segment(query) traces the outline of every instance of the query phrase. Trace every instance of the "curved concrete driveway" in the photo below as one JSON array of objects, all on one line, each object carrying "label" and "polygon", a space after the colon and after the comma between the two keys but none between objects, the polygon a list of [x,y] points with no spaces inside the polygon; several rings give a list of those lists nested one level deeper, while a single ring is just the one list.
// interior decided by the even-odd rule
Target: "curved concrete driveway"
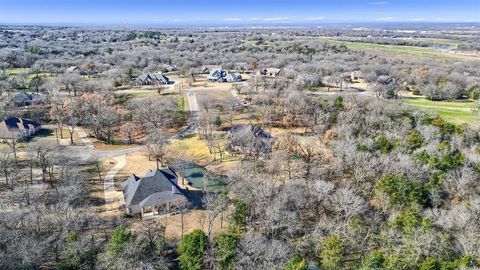
[{"label": "curved concrete driveway", "polygon": [[[95,151],[97,157],[105,158],[118,156],[114,158],[116,162],[115,166],[110,169],[107,174],[104,181],[104,198],[106,210],[110,211],[118,209],[118,205],[114,204],[117,201],[124,205],[123,195],[115,190],[114,176],[126,165],[126,154],[139,151],[145,148],[145,146],[140,146],[121,150],[109,151]],[[189,106],[190,116],[189,122],[187,127],[170,138],[170,139],[179,139],[194,133],[197,132],[196,119],[198,108],[198,104],[195,92],[191,91],[186,93]],[[92,145],[91,141],[87,137],[85,132],[81,130],[82,134],[79,134],[85,144]]]},{"label": "curved concrete driveway", "polygon": [[111,168],[105,177],[104,184],[104,197],[106,209],[108,211],[116,210],[115,204],[114,202],[118,200],[123,205],[123,195],[115,190],[114,178],[117,173],[124,167],[126,163],[126,159],[125,154],[114,158],[116,162],[115,166]]}]

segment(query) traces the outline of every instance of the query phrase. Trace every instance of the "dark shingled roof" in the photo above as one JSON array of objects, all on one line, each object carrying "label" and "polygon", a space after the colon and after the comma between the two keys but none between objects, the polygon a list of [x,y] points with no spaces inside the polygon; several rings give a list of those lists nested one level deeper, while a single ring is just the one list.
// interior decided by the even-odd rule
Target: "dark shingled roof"
[{"label": "dark shingled roof", "polygon": [[0,125],[0,138],[9,138],[11,137],[11,133],[19,133],[27,131],[32,129],[36,129],[40,127],[41,126],[39,123],[25,119],[20,118],[16,117],[8,117],[8,118],[1,122]]},{"label": "dark shingled roof", "polygon": [[15,106],[22,106],[31,105],[35,103],[41,103],[45,101],[45,99],[43,96],[33,93],[27,93],[23,92],[25,93],[20,93],[14,96],[11,101]]},{"label": "dark shingled roof", "polygon": [[249,129],[255,136],[256,137],[267,139],[271,138],[271,135],[263,130],[260,126],[249,125],[245,124],[238,124],[240,125],[235,125],[231,127],[230,131],[229,131],[231,134],[240,132],[244,132],[244,131]]},{"label": "dark shingled roof", "polygon": [[143,178],[141,178],[135,175],[130,176],[127,180],[122,183],[123,191],[125,200],[125,204],[127,208],[133,205],[139,204],[140,206],[145,207],[172,200],[177,199],[180,197],[186,197],[185,191],[180,188],[177,184],[177,176],[173,170],[169,168],[160,170],[158,169],[154,170],[150,169]]}]

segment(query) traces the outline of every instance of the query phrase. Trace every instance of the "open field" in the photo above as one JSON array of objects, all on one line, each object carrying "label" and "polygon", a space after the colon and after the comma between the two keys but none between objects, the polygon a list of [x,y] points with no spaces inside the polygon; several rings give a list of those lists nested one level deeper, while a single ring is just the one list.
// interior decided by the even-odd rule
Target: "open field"
[{"label": "open field", "polygon": [[17,75],[21,73],[28,73],[30,70],[30,68],[8,68],[4,70],[6,71],[5,72],[10,75]]},{"label": "open field", "polygon": [[480,121],[477,117],[472,110],[475,106],[475,102],[471,101],[454,102],[448,101],[431,101],[424,98],[418,97],[406,97],[405,102],[410,105],[412,105],[420,109],[438,114],[439,116],[443,118],[447,121],[457,124],[470,124],[474,126],[480,126]]},{"label": "open field", "polygon": [[[383,52],[394,53],[399,55],[408,56],[420,57],[434,59],[442,59],[446,60],[450,59],[465,60],[469,60],[480,61],[480,57],[462,55],[458,54],[444,52],[438,49],[430,47],[406,46],[392,45],[388,45],[369,43],[358,42],[340,41],[335,38],[331,37],[320,37],[320,39],[326,41],[334,43],[339,45],[344,44],[347,48],[351,49],[366,50],[378,52]],[[417,39],[421,41],[436,43],[434,44],[439,45],[446,45],[454,47],[458,45],[458,41],[446,39]]]}]

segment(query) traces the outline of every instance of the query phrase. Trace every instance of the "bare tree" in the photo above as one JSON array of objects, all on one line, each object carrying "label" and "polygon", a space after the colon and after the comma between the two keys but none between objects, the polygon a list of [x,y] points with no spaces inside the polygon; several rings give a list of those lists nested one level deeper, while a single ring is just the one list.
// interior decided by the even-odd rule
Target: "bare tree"
[{"label": "bare tree", "polygon": [[159,168],[159,161],[162,168],[164,165],[164,158],[166,154],[166,148],[168,141],[168,137],[160,130],[156,129],[156,130],[151,131],[148,137],[147,142],[147,148],[149,153],[149,157],[152,156],[154,157],[157,163],[157,168]]}]

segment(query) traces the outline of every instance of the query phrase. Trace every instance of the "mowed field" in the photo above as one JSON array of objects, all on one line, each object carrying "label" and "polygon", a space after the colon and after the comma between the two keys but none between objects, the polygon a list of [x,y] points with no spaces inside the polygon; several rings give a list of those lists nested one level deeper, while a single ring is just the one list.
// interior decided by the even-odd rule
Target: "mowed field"
[{"label": "mowed field", "polygon": [[[332,37],[320,37],[321,40],[323,40],[338,44],[344,44],[348,48],[354,50],[370,50],[380,52],[393,53],[402,56],[412,56],[425,58],[444,59],[472,60],[476,61],[480,61],[480,57],[450,53],[444,52],[438,49],[431,47],[408,46],[392,45],[388,45],[369,43],[358,42],[352,41],[343,41],[337,40]],[[417,39],[418,41],[422,41],[430,43],[433,45],[449,45],[452,49],[457,46],[459,42],[455,40],[441,39],[435,39],[431,38],[429,39]]]},{"label": "mowed field", "polygon": [[480,121],[478,117],[472,112],[476,104],[472,101],[459,101],[455,102],[447,101],[431,101],[421,97],[406,97],[405,100],[406,104],[412,105],[420,109],[438,114],[441,117],[447,121],[457,124],[469,124],[476,127],[480,127]]}]

